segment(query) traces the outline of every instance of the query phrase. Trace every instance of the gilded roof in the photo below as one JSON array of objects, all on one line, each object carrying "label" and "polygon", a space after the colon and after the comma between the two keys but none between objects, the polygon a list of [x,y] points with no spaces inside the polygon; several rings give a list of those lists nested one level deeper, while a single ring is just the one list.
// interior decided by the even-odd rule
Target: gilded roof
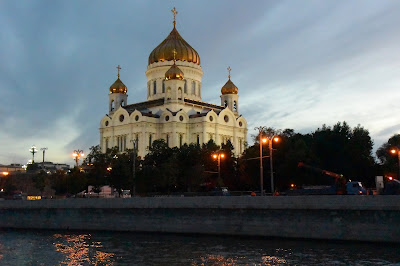
[{"label": "gilded roof", "polygon": [[221,91],[221,92],[223,95],[226,94],[238,94],[238,89],[230,79],[229,77],[229,79],[222,88]]},{"label": "gilded roof", "polygon": [[157,62],[167,61],[171,61],[174,59],[174,55],[173,51],[176,50],[176,60],[191,62],[200,65],[200,59],[199,55],[180,35],[174,26],[173,30],[170,33],[166,39],[162,42],[153,50],[149,56],[148,65]]},{"label": "gilded roof", "polygon": [[182,71],[180,70],[178,66],[176,66],[175,61],[174,63],[170,68],[165,74],[165,80],[169,80],[174,79],[182,80],[184,79],[184,75]]},{"label": "gilded roof", "polygon": [[122,93],[126,94],[127,90],[127,88],[119,78],[119,76],[116,81],[110,86],[110,93]]}]

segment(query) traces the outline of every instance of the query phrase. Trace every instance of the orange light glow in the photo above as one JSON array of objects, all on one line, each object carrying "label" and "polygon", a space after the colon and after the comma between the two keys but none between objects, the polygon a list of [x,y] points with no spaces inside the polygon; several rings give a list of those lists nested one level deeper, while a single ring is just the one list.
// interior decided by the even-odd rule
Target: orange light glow
[{"label": "orange light glow", "polygon": [[291,184],[292,189],[295,185],[293,184]]},{"label": "orange light glow", "polygon": [[107,171],[111,171],[112,169],[112,167],[107,167]]},{"label": "orange light glow", "polygon": [[395,154],[397,152],[395,151],[397,150],[393,149],[392,148],[391,153]]},{"label": "orange light glow", "polygon": [[279,140],[278,136],[277,138],[276,136],[274,139],[275,142],[278,142]]},{"label": "orange light glow", "polygon": [[265,139],[264,137],[262,140],[263,143],[266,143],[267,141],[266,137]]},{"label": "orange light glow", "polygon": [[2,175],[7,176],[9,175],[9,172],[2,172]]},{"label": "orange light glow", "polygon": [[218,157],[216,156],[218,155],[214,154],[211,156],[215,159]]},{"label": "orange light glow", "polygon": [[77,157],[79,155],[75,153],[72,154],[73,157]]},{"label": "orange light glow", "polygon": [[389,176],[388,178],[389,180],[393,180],[393,177]]},{"label": "orange light glow", "polygon": [[223,158],[224,158],[224,154],[220,154],[220,157]]}]

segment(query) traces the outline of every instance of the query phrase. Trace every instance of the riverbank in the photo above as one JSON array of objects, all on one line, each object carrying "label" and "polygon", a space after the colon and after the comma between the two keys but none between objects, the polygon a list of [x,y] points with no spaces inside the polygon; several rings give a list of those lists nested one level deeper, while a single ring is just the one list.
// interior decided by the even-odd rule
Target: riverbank
[{"label": "riverbank", "polygon": [[35,229],[59,229],[148,232],[186,233],[228,235],[239,235],[269,237],[318,239],[365,241],[382,242],[400,242],[400,231],[397,227],[400,222],[400,196],[336,196],[330,196],[226,197],[165,197],[98,199],[72,199],[25,201],[19,200],[0,202],[0,228]]}]

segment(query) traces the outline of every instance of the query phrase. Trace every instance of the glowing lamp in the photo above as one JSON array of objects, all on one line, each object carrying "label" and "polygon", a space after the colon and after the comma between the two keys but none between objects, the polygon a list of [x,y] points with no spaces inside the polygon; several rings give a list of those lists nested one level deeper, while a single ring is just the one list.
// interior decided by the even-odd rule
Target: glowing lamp
[{"label": "glowing lamp", "polygon": [[397,152],[395,151],[397,150],[393,149],[392,148],[391,153],[395,154]]},{"label": "glowing lamp", "polygon": [[267,141],[266,137],[265,139],[264,137],[262,140],[263,143],[266,143]]}]

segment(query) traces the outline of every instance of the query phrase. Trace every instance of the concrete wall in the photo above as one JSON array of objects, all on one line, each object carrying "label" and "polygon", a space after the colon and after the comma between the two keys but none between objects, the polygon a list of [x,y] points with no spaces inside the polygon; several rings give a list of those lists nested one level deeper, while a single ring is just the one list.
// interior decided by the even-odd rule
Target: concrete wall
[{"label": "concrete wall", "polygon": [[302,238],[394,242],[400,242],[400,196],[281,196],[277,197],[173,197],[147,198],[109,199],[79,199],[24,201],[0,201],[0,228],[53,229],[65,229],[154,232],[189,233],[256,236]]}]

